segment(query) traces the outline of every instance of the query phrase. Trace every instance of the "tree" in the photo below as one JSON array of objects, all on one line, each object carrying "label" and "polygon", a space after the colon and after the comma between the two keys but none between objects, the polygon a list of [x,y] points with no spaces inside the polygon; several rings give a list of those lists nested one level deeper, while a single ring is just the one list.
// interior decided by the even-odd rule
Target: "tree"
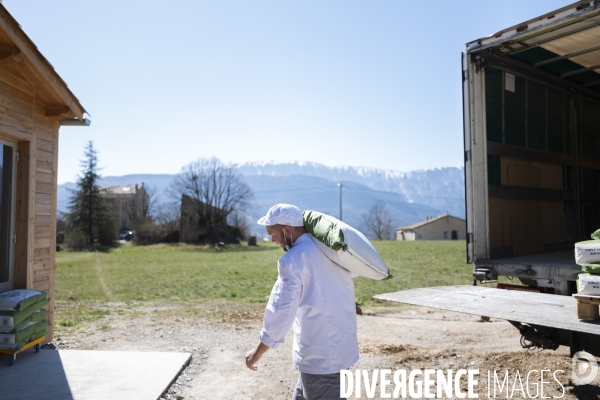
[{"label": "tree", "polygon": [[393,229],[393,223],[390,211],[385,202],[378,200],[368,212],[362,214],[361,221],[364,228],[369,236],[378,240],[389,240]]},{"label": "tree", "polygon": [[196,214],[199,228],[206,232],[205,240],[209,242],[226,240],[228,236],[227,227],[228,216],[237,211],[243,211],[248,207],[253,195],[251,190],[240,175],[237,169],[232,164],[225,164],[214,158],[201,158],[183,167],[181,173],[174,178],[168,191],[169,195],[177,201],[182,200],[186,196],[192,199],[187,208]]},{"label": "tree", "polygon": [[80,163],[82,169],[76,184],[78,188],[71,190],[70,205],[69,204],[70,215],[70,221],[74,228],[79,229],[84,232],[88,239],[89,246],[94,246],[94,236],[100,229],[100,225],[106,225],[103,221],[108,218],[107,213],[108,207],[98,183],[101,177],[99,173],[97,150],[93,147],[93,142],[89,141],[84,150],[84,158]]},{"label": "tree", "polygon": [[150,185],[146,185],[142,182],[142,186],[135,185],[136,192],[121,204],[127,216],[128,220],[133,222],[135,224],[137,220],[152,221],[156,212],[158,197],[157,189],[156,186]]},{"label": "tree", "polygon": [[248,222],[248,218],[243,212],[239,211],[235,211],[231,213],[228,220],[230,225],[238,229],[242,239],[243,238],[246,239],[248,235],[248,232],[250,228],[250,224]]},{"label": "tree", "polygon": [[146,194],[143,200],[142,204],[141,215],[145,218],[151,220],[154,218],[157,211],[158,193],[157,187],[154,185],[146,185],[142,183],[143,187],[145,188]]},{"label": "tree", "polygon": [[157,211],[157,190],[156,186],[150,185],[145,185],[143,182],[139,188],[136,184],[136,193],[124,204],[131,226],[136,233],[133,235],[134,243],[139,244],[152,244],[158,242],[158,230],[155,223],[158,216]]},{"label": "tree", "polygon": [[172,203],[168,204],[162,204],[157,207],[157,211],[155,212],[156,232],[156,241],[170,243],[179,241],[180,213],[180,209],[179,204]]}]

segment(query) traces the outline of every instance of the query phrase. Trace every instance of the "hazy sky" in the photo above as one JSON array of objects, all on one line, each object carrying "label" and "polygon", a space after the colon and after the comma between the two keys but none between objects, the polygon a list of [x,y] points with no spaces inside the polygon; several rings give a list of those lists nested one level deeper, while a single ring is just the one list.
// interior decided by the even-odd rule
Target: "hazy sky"
[{"label": "hazy sky", "polygon": [[104,176],[140,173],[177,173],[182,166],[200,157],[215,156],[226,162],[269,161],[310,161],[330,165],[366,166],[404,171],[433,166],[460,166],[463,159],[460,57],[464,44],[570,3],[556,0],[450,1],[351,0],[287,1],[115,0],[93,1],[55,0],[3,0],[4,5],[63,78],[91,116],[91,127],[62,127],[60,133],[59,183],[75,180],[86,141],[94,140]]}]

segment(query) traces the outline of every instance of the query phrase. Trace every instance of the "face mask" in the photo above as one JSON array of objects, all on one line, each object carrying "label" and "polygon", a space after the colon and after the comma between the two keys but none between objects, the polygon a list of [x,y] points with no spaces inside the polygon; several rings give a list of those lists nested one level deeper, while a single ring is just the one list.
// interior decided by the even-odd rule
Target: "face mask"
[{"label": "face mask", "polygon": [[293,239],[291,235],[290,239],[291,237],[291,245],[289,245],[287,244],[287,240],[286,236],[285,231],[282,230],[284,236],[285,246],[286,251],[289,251],[293,245]]}]

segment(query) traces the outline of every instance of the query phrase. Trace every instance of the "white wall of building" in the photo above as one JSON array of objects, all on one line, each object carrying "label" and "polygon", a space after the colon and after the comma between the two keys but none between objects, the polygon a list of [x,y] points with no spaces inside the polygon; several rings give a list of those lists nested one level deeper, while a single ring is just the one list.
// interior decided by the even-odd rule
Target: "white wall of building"
[{"label": "white wall of building", "polygon": [[443,217],[411,229],[397,229],[397,240],[452,240],[453,236],[453,232],[457,240],[466,240],[466,224],[464,220],[451,216],[445,216]]}]

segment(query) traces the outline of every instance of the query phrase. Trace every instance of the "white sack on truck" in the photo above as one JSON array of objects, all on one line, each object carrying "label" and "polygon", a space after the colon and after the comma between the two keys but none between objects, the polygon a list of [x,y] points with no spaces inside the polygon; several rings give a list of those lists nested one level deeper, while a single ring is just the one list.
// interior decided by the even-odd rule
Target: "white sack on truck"
[{"label": "white sack on truck", "polygon": [[575,259],[576,263],[580,265],[600,263],[600,230],[598,230],[591,235],[593,240],[584,241],[575,243]]},{"label": "white sack on truck", "polygon": [[577,285],[578,293],[580,294],[587,295],[600,296],[600,276],[585,273],[578,275]]}]

